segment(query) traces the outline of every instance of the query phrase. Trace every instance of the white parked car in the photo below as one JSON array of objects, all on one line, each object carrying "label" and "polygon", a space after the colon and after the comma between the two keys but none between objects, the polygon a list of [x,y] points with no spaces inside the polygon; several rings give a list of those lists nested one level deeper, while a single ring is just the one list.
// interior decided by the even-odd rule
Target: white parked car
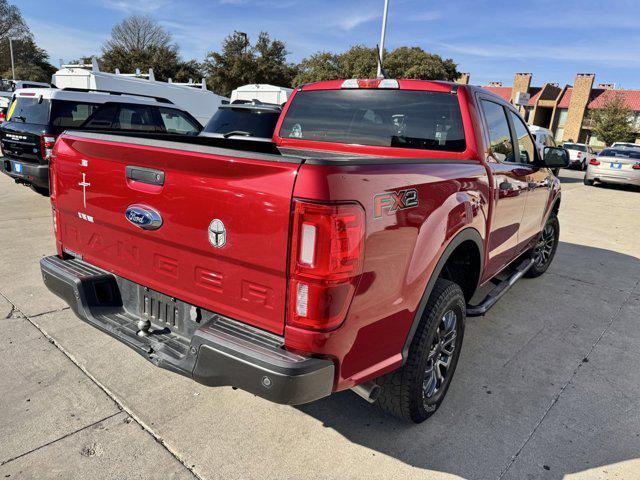
[{"label": "white parked car", "polygon": [[543,155],[545,147],[555,147],[556,145],[553,134],[551,130],[541,127],[533,125],[528,128],[534,137],[536,144],[541,155]]},{"label": "white parked car", "polygon": [[595,182],[610,183],[640,186],[640,150],[627,148],[607,148],[601,152],[598,156],[590,161],[584,179],[585,185],[593,186]]},{"label": "white parked car", "polygon": [[584,172],[587,168],[589,162],[597,156],[594,150],[586,144],[578,143],[564,143],[564,148],[568,150],[570,158],[569,168],[578,168]]}]

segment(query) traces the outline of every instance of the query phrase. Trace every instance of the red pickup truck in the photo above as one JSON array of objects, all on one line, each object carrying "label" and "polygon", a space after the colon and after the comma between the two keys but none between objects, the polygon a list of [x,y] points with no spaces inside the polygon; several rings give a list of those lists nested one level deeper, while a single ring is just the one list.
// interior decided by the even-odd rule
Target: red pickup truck
[{"label": "red pickup truck", "polygon": [[542,159],[524,122],[510,104],[480,88],[441,82],[384,79],[321,82],[297,88],[281,114],[269,152],[263,143],[228,139],[205,139],[207,143],[169,141],[147,137],[68,131],[57,140],[52,158],[51,197],[58,254],[40,261],[47,288],[66,300],[78,317],[121,341],[158,366],[184,375],[208,386],[234,386],[278,403],[303,404],[349,388],[387,411],[414,422],[422,422],[440,406],[453,375],[462,345],[465,317],[483,315],[521,276],[541,276],[554,257],[559,231],[560,184],[549,170],[568,164],[565,150],[548,147]]}]

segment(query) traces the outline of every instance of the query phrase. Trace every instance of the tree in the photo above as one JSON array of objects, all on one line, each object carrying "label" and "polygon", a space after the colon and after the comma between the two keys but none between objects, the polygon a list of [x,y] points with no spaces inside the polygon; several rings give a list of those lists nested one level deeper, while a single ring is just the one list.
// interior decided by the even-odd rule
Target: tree
[{"label": "tree", "polygon": [[[360,45],[356,45],[342,54],[334,54],[327,52],[319,52],[303,60],[298,67],[298,74],[293,81],[294,85],[318,81],[346,78],[374,78],[377,72],[378,54],[377,49]],[[419,47],[401,47],[389,52],[385,51],[384,60],[384,69],[391,78],[403,78],[429,80],[445,80],[452,81],[459,77],[456,64],[450,59],[443,60],[440,56],[428,53]]]},{"label": "tree", "polygon": [[178,47],[172,43],[172,35],[148,16],[134,15],[126,18],[120,23],[113,27],[110,38],[104,45],[101,60],[102,68],[108,71],[113,71],[117,68],[124,72],[132,72],[139,68],[143,73],[153,68],[155,79],[165,81],[171,78],[175,80],[185,80],[192,76],[198,76],[202,73],[199,65],[193,60],[185,62],[180,58]]},{"label": "tree", "polygon": [[207,77],[207,83],[216,93],[227,96],[236,88],[242,85],[253,83],[268,83],[283,86],[289,86],[295,74],[295,67],[286,61],[287,52],[285,44],[278,40],[272,40],[267,32],[261,32],[255,44],[251,44],[250,40],[245,34],[236,31],[224,39],[221,52],[210,51],[206,56],[203,67]]},{"label": "tree", "polygon": [[616,92],[612,92],[608,97],[603,108],[592,111],[591,116],[593,127],[593,132],[599,140],[609,145],[617,141],[632,141],[634,137],[634,131],[630,119],[632,112],[627,106],[622,96]]},{"label": "tree", "polygon": [[49,82],[55,69],[48,61],[48,56],[46,52],[35,44],[31,33],[19,10],[16,6],[9,4],[7,0],[0,0],[0,75],[10,79],[12,75],[11,66],[11,58],[9,44],[9,38],[13,39],[13,48],[16,79]]}]

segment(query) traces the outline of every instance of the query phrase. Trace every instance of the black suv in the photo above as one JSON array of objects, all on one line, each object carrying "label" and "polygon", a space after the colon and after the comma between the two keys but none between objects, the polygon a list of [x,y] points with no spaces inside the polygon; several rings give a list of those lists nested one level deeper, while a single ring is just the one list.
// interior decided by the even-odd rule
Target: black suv
[{"label": "black suv", "polygon": [[49,189],[49,161],[57,136],[66,130],[96,130],[108,132],[127,132],[197,136],[202,129],[198,121],[188,113],[177,108],[169,100],[109,92],[68,89],[26,89],[16,91],[7,113],[7,119],[0,127],[0,143],[4,157],[2,163],[2,170],[17,182],[32,186],[38,193],[47,194]]}]

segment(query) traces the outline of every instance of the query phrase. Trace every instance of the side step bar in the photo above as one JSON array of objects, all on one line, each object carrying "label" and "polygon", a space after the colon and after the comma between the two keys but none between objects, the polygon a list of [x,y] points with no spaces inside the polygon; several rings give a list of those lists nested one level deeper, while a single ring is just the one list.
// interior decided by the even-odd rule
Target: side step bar
[{"label": "side step bar", "polygon": [[497,284],[488,294],[482,302],[478,306],[467,305],[467,317],[476,317],[485,315],[517,281],[521,279],[534,264],[534,259],[526,259],[518,266],[511,276]]}]

